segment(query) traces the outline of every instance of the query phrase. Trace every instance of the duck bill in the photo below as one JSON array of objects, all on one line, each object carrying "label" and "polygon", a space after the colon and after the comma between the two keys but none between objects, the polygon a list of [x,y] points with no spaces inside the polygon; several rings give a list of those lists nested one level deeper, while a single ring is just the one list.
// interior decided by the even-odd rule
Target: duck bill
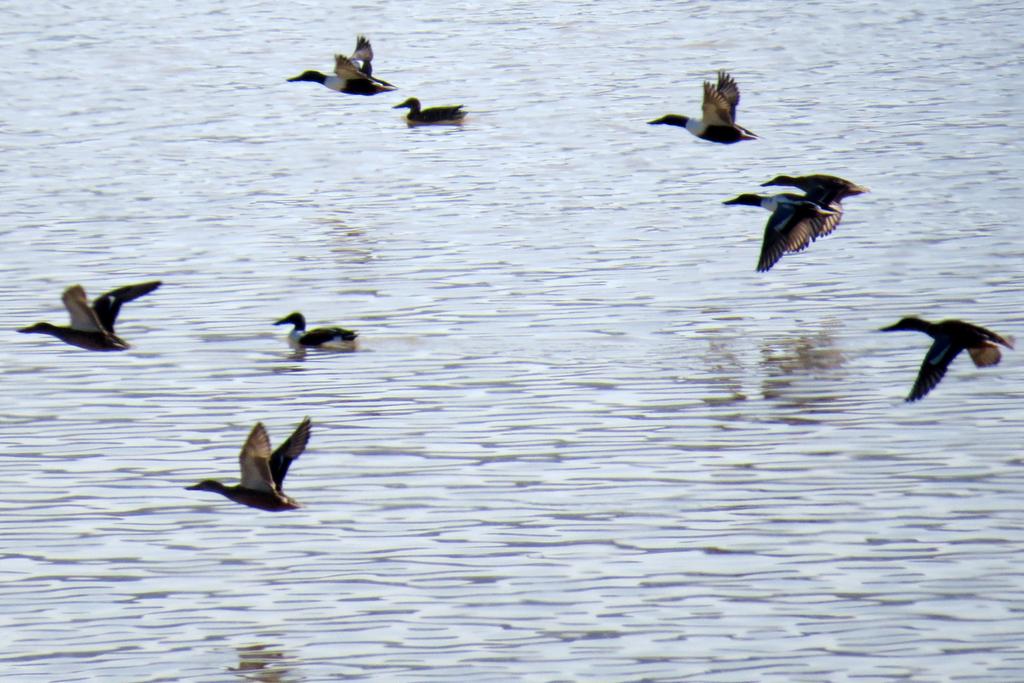
[{"label": "duck bill", "polygon": [[892,325],[880,328],[876,331],[899,331],[904,329],[900,327],[899,323],[897,323]]}]

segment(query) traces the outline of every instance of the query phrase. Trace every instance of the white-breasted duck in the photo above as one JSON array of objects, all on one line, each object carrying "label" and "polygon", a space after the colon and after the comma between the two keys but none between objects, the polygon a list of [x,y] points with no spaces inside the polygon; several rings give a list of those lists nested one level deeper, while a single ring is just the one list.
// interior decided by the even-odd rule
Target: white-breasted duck
[{"label": "white-breasted duck", "polygon": [[306,81],[319,83],[330,89],[343,93],[370,96],[398,89],[394,85],[372,76],[372,66],[373,52],[369,40],[360,34],[357,38],[356,49],[350,58],[340,54],[335,55],[334,76],[326,75],[318,71],[308,70],[293,78],[288,79],[288,82]]},{"label": "white-breasted duck", "polygon": [[724,71],[718,71],[717,85],[707,81],[703,83],[704,93],[702,108],[702,118],[698,119],[674,114],[670,114],[648,122],[652,125],[662,124],[682,127],[699,138],[718,143],[730,144],[745,140],[758,139],[757,135],[735,123],[736,111],[740,98],[739,88],[734,79]]},{"label": "white-breasted duck", "polygon": [[204,480],[185,489],[216,492],[235,502],[251,507],[268,511],[279,511],[300,508],[301,504],[283,493],[283,482],[291,463],[299,457],[307,445],[311,430],[311,421],[307,416],[287,440],[272,453],[270,441],[263,423],[257,423],[252,429],[239,455],[241,482],[234,486],[227,486],[216,480]]},{"label": "white-breasted duck", "polygon": [[314,349],[319,349],[341,351],[356,351],[358,334],[354,331],[338,327],[328,327],[306,330],[306,320],[300,312],[294,312],[274,323],[275,325],[292,324],[293,328],[288,335],[288,343],[297,350]]},{"label": "white-breasted duck", "polygon": [[409,113],[404,117],[408,126],[429,125],[462,125],[467,112],[462,111],[462,105],[434,107],[421,110],[421,103],[417,98],[411,97],[392,109],[409,108]]},{"label": "white-breasted duck", "polygon": [[951,363],[961,351],[967,349],[976,367],[987,367],[997,365],[1002,357],[997,344],[1013,350],[1013,340],[999,335],[987,329],[959,320],[948,320],[932,323],[916,317],[905,317],[895,324],[881,329],[880,331],[917,331],[926,333],[934,340],[925,357],[910,393],[906,398],[906,402],[917,401],[929,393],[942,379]]},{"label": "white-breasted duck", "polygon": [[722,204],[758,206],[772,212],[766,224],[762,246],[757,268],[757,272],[767,272],[780,260],[784,253],[796,253],[806,248],[815,237],[816,223],[821,217],[830,216],[833,212],[802,196],[790,193],[783,193],[772,196],[763,196],[755,194],[742,194],[730,200],[724,201]]},{"label": "white-breasted duck", "polygon": [[839,177],[825,174],[813,174],[804,176],[780,175],[762,184],[762,187],[773,186],[784,186],[795,187],[803,191],[808,199],[835,212],[831,215],[822,217],[817,221],[815,238],[829,234],[837,227],[843,215],[842,201],[849,197],[870,192],[868,188]]},{"label": "white-breasted duck", "polygon": [[111,291],[95,299],[90,306],[84,289],[79,285],[73,285],[65,290],[62,296],[63,303],[69,314],[71,322],[70,326],[57,326],[44,321],[18,330],[22,333],[38,333],[51,335],[68,344],[89,350],[102,351],[117,351],[129,348],[129,344],[117,336],[114,331],[114,326],[122,304],[129,302],[153,291],[162,284],[159,280],[125,286]]}]

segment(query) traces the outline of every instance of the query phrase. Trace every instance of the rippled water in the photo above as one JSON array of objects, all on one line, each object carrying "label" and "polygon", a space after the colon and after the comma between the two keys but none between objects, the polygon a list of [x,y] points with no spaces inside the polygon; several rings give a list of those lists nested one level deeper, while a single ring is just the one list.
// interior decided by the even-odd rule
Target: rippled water
[{"label": "rippled water", "polygon": [[[873,333],[902,316],[959,317],[1021,337],[1021,18],[1019,3],[474,3],[49,5],[15,1],[2,28],[3,151],[0,417],[7,481],[0,522],[0,670],[15,681],[320,681],[324,680],[627,681],[1024,680],[1024,458],[1020,352],[985,371],[960,358],[925,402],[903,404],[929,341],[922,335]],[[780,173],[837,173],[873,188],[850,201],[839,231],[762,275],[754,272],[766,212],[719,203]],[[286,487],[306,508],[275,516],[182,488],[210,475],[234,482],[238,447],[258,419],[279,443],[308,414],[314,434]],[[91,294],[154,277],[165,286],[123,310],[118,329],[135,347],[124,354],[89,353],[13,330],[40,319],[63,323],[60,290],[79,281]],[[644,122],[668,112],[698,113],[701,81],[727,67],[743,88],[740,122],[764,139],[725,147]],[[402,88],[391,96],[349,97],[285,79],[352,49],[357,31],[373,38],[376,73]],[[361,331],[362,352],[293,356],[272,322],[292,311]],[[411,95],[431,105],[464,103],[473,118],[463,129],[407,129],[391,106]]]}]

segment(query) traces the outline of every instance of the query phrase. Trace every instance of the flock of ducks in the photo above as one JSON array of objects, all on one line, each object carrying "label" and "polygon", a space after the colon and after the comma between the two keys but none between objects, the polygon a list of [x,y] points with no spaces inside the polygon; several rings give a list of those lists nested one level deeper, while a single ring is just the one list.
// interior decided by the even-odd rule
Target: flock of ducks
[{"label": "flock of ducks", "polygon": [[[869,191],[865,187],[836,176],[819,174],[803,176],[779,175],[761,185],[798,188],[804,194],[782,193],[771,196],[745,193],[722,203],[729,205],[759,206],[771,212],[765,228],[757,272],[767,272],[787,253],[797,253],[835,230],[843,215],[842,201]],[[273,451],[263,423],[254,425],[239,455],[241,481],[229,487],[216,480],[204,480],[187,489],[218,493],[238,503],[267,511],[296,509],[301,505],[283,492],[283,482],[291,464],[303,453],[311,434],[311,421],[307,416],[284,443]],[[1000,346],[1013,349],[1012,339],[958,319],[934,323],[910,316],[880,331],[919,331],[933,339],[906,402],[920,400],[938,384],[955,358],[966,349],[977,367],[995,366],[1001,359]],[[160,288],[161,281],[150,281],[117,288],[89,302],[84,289],[78,284],[65,289],[62,299],[71,321],[67,327],[40,322],[17,331],[50,335],[70,345],[93,351],[122,351],[130,346],[116,334],[114,326],[122,306]],[[705,82],[701,119],[671,113],[647,123],[682,127],[700,139],[725,145],[759,137],[736,123],[736,110],[740,100],[739,86],[729,73],[718,71],[717,83]],[[289,80],[315,82],[342,93],[366,96],[397,90],[395,86],[372,75],[373,50],[367,37],[359,35],[352,56],[336,55],[334,75],[308,70]],[[356,351],[358,333],[339,327],[306,328],[305,316],[295,311],[273,324],[293,326],[286,339],[295,350],[317,349],[337,351]],[[424,109],[414,96],[393,108],[408,108],[407,125],[460,125],[466,117],[461,105]]]}]

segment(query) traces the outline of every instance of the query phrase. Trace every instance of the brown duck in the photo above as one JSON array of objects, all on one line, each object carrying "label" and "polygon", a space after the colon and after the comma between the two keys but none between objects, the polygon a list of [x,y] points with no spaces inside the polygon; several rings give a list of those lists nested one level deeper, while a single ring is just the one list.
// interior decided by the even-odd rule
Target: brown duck
[{"label": "brown duck", "polygon": [[129,344],[117,336],[114,331],[114,325],[122,305],[151,292],[162,285],[159,280],[125,286],[111,291],[94,300],[91,306],[81,285],[73,285],[64,291],[62,299],[71,319],[71,326],[57,326],[47,322],[40,322],[18,330],[22,333],[38,333],[51,335],[67,343],[87,350],[104,351],[117,351],[129,348]]},{"label": "brown duck", "polygon": [[300,424],[291,436],[272,453],[270,441],[263,423],[257,423],[252,429],[239,455],[241,482],[234,486],[227,486],[216,480],[205,480],[185,489],[216,492],[238,503],[267,511],[279,511],[300,508],[301,504],[283,493],[283,482],[291,463],[299,457],[305,448],[310,437],[311,421],[307,416]]}]

